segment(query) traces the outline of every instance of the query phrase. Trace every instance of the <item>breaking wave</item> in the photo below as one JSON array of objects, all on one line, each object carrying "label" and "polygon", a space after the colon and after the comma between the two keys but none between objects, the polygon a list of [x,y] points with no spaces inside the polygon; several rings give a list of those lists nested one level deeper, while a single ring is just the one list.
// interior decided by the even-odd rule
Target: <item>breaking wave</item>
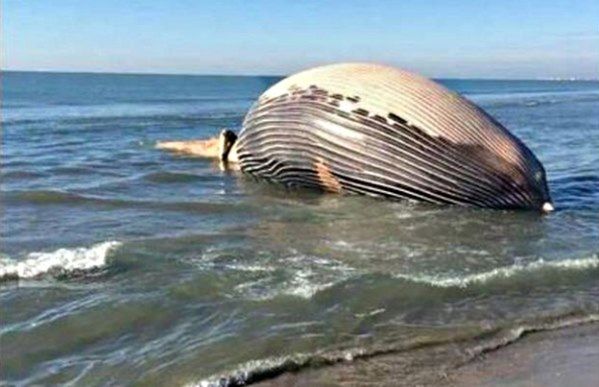
[{"label": "breaking wave", "polygon": [[240,281],[233,290],[236,295],[249,300],[262,301],[288,296],[309,299],[326,290],[351,281],[359,281],[368,276],[380,274],[405,283],[440,289],[459,289],[508,283],[522,279],[531,280],[531,276],[535,276],[536,280],[542,279],[547,273],[552,278],[556,275],[571,273],[585,273],[585,271],[599,269],[599,257],[596,253],[587,257],[552,261],[543,259],[494,268],[487,271],[470,274],[454,274],[398,273],[379,273],[354,267],[332,259],[307,255],[293,255],[286,257],[278,257],[277,261],[281,266],[275,265],[268,261],[239,262],[235,261],[224,264],[219,259],[220,255],[209,253],[203,256],[202,265],[207,269],[228,270],[254,273],[248,281]]},{"label": "breaking wave", "polygon": [[516,264],[497,268],[484,272],[459,277],[455,277],[436,275],[416,275],[394,274],[394,277],[413,282],[444,288],[454,287],[465,288],[471,285],[478,284],[483,284],[491,281],[511,278],[519,275],[546,270],[567,270],[576,271],[588,269],[594,269],[599,267],[599,257],[595,254],[590,257],[574,259],[568,259],[556,261],[548,261],[541,259],[525,264]]},{"label": "breaking wave", "polygon": [[46,274],[61,275],[67,274],[72,272],[83,271],[98,268],[106,265],[108,253],[123,243],[116,241],[108,241],[93,245],[89,247],[67,248],[63,248],[50,252],[30,252],[24,260],[17,260],[9,258],[0,258],[0,280],[28,279],[41,277]]}]

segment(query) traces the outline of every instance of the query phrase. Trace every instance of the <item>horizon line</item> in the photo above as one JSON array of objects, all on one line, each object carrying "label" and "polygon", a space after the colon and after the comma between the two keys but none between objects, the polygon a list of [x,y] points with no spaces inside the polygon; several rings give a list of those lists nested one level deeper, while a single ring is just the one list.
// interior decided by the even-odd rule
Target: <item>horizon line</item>
[{"label": "horizon line", "polygon": [[[175,76],[204,76],[227,77],[286,77],[296,73],[282,74],[227,74],[205,73],[173,73],[125,71],[121,72],[109,71],[92,71],[70,70],[32,70],[8,69],[0,68],[0,72],[27,73],[43,73],[66,74],[82,74],[105,75],[120,75]],[[516,78],[479,77],[432,77],[424,76],[428,78],[439,80],[486,80],[509,81],[541,81],[570,82],[574,81],[589,82],[598,82],[599,78],[559,77]]]}]

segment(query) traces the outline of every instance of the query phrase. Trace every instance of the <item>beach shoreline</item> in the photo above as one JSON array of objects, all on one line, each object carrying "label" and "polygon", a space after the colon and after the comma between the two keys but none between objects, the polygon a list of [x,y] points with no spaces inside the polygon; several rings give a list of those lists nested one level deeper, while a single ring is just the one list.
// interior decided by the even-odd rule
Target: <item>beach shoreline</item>
[{"label": "beach shoreline", "polygon": [[[417,350],[409,355],[401,352],[348,362],[327,367],[307,369],[296,373],[286,373],[278,377],[255,384],[261,386],[362,385],[414,385],[427,386],[440,385],[463,386],[562,386],[566,385],[587,386],[595,386],[599,380],[599,322],[591,322],[561,328],[525,333],[521,338],[465,359],[464,350],[457,345],[448,345],[434,350],[426,349]],[[434,366],[437,359],[442,366]]]},{"label": "beach shoreline", "polygon": [[596,386],[599,381],[599,323],[595,322],[560,329],[530,333],[520,340],[492,352],[454,370],[449,377],[451,384],[459,386],[477,385],[484,386],[511,385],[552,386]]}]

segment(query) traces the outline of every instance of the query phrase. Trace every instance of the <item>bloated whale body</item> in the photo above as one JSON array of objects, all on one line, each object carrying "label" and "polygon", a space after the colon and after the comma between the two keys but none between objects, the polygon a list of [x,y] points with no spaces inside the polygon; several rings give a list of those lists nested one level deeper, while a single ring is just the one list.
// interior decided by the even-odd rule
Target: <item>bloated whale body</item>
[{"label": "bloated whale body", "polygon": [[524,144],[484,111],[461,96],[430,80],[396,68],[373,64],[337,64],[311,69],[286,78],[267,90],[247,113],[235,149],[240,168],[244,173],[289,186],[311,187],[332,192],[360,194],[390,198],[492,208],[552,209],[543,166]]}]

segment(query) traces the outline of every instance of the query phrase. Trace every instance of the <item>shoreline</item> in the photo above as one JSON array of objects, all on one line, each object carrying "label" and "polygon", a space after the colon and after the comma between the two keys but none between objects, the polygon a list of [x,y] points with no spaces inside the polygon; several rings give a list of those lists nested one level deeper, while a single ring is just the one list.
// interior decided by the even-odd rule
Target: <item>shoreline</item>
[{"label": "shoreline", "polygon": [[536,332],[531,333],[519,340],[482,356],[456,369],[449,375],[448,380],[452,385],[461,386],[480,385],[478,386],[519,385],[550,386],[596,386],[599,382],[599,323],[596,322],[553,330]]},{"label": "shoreline", "polygon": [[309,368],[296,372],[288,372],[272,379],[259,381],[256,385],[261,386],[360,385],[409,385],[432,386],[439,385],[466,386],[510,386],[514,385],[539,386],[561,386],[569,384],[579,386],[596,386],[599,379],[599,322],[593,321],[554,329],[524,332],[519,338],[477,352],[477,348],[465,348],[456,343],[432,349],[428,348],[419,349],[412,352],[401,352],[390,354],[317,368]]}]

